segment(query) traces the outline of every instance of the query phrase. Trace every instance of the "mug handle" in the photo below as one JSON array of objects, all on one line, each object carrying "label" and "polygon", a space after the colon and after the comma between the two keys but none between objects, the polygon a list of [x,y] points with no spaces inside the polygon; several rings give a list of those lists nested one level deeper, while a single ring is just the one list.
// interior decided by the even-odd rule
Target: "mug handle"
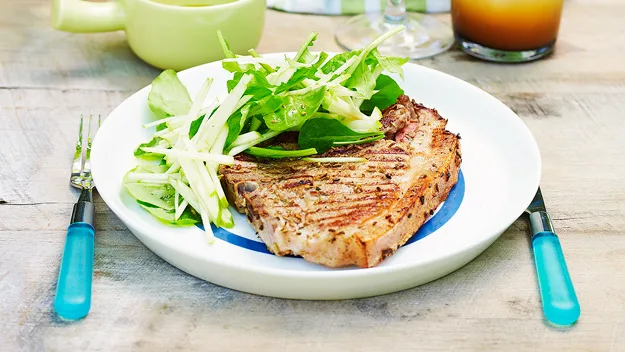
[{"label": "mug handle", "polygon": [[120,30],[124,29],[124,23],[125,17],[120,0],[105,2],[90,2],[79,0],[53,0],[51,18],[53,28],[58,30],[76,33],[83,33],[106,32]]}]

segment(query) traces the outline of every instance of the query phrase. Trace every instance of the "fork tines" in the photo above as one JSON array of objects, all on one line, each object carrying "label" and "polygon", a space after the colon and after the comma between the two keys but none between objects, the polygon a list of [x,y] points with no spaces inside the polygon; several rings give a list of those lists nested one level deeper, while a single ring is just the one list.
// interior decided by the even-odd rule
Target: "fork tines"
[{"label": "fork tines", "polygon": [[83,129],[85,122],[85,117],[81,115],[79,124],[78,137],[76,143],[75,150],[70,179],[70,184],[75,187],[79,188],[92,187],[91,166],[91,150],[93,138],[101,123],[101,117],[98,116],[97,126],[93,127],[92,126],[93,115],[89,115],[87,125],[86,148],[83,148]]}]

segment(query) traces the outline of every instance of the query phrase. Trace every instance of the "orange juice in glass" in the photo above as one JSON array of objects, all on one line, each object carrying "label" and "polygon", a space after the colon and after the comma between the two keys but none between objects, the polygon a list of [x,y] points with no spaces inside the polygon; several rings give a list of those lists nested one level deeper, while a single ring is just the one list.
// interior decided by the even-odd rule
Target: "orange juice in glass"
[{"label": "orange juice in glass", "polygon": [[463,51],[473,56],[491,61],[510,62],[524,62],[538,59],[552,53],[557,37],[563,4],[563,0],[451,0],[451,11],[454,34],[457,42]]}]

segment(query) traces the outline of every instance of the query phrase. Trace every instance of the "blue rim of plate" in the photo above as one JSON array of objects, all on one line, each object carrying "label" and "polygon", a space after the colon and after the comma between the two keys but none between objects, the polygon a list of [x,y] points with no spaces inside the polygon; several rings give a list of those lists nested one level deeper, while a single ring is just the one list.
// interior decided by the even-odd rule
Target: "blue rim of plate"
[{"label": "blue rim of plate", "polygon": [[[458,181],[450,191],[446,200],[437,212],[421,226],[418,231],[401,247],[407,246],[430,235],[439,229],[444,225],[452,218],[459,208],[464,198],[465,190],[465,182],[462,170],[460,170],[458,176]],[[264,242],[255,241],[241,236],[224,229],[211,224],[211,227],[216,238],[242,248],[257,252],[273,255],[267,248]],[[199,228],[203,230],[203,225],[198,225]]]}]

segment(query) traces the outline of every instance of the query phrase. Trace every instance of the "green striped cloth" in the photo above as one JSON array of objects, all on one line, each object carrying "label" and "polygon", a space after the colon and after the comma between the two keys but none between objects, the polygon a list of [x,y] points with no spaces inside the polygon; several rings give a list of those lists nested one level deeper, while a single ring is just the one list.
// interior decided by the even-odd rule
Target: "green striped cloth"
[{"label": "green striped cloth", "polygon": [[[281,11],[302,13],[332,15],[350,15],[368,12],[379,12],[386,6],[387,0],[267,0],[267,6]],[[421,12],[448,12],[450,8],[450,0],[406,0],[406,6],[408,11]]]}]

